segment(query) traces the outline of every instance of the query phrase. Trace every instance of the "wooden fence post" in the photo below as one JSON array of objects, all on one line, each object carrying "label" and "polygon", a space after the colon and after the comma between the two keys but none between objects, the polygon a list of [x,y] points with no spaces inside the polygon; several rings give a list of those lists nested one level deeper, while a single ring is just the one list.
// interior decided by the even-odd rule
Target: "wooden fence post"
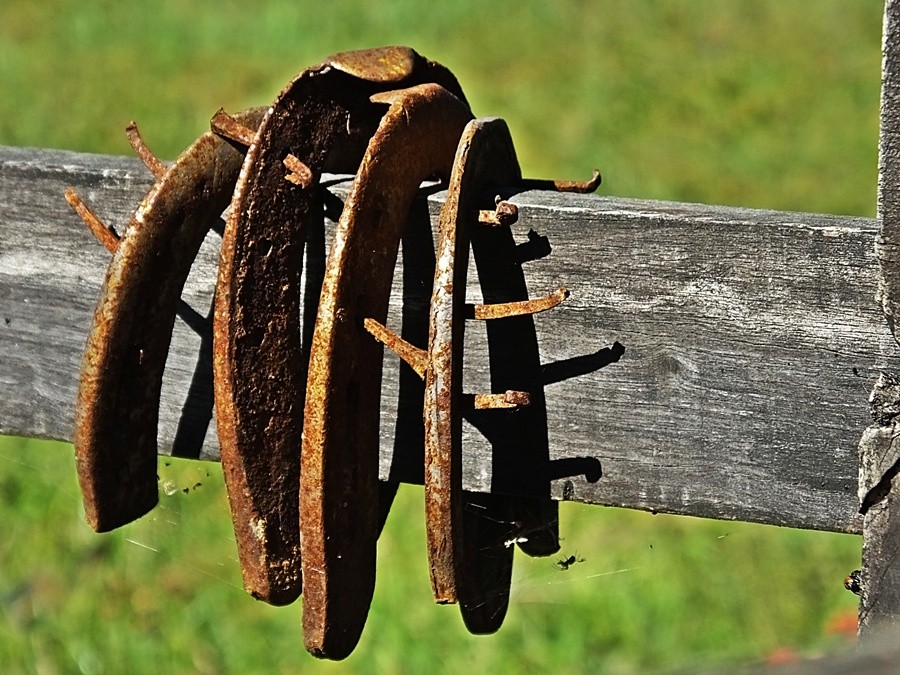
[{"label": "wooden fence post", "polygon": [[[900,484],[894,479],[900,469],[900,381],[896,375],[883,373],[870,396],[870,403],[874,424],[865,431],[860,446],[860,511],[865,514],[863,529],[863,563],[860,610],[860,633],[864,638],[900,623],[900,490]],[[900,0],[887,0],[885,7],[883,45],[881,113],[879,152],[878,211],[881,229],[875,245],[881,270],[878,297],[892,332],[897,340],[900,314]]]}]

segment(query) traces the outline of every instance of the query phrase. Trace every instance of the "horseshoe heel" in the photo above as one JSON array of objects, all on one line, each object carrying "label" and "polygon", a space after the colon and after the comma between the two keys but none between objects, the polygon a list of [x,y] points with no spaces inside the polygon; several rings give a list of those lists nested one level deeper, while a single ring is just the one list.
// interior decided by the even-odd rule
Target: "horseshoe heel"
[{"label": "horseshoe heel", "polygon": [[[157,504],[157,425],[162,376],[180,295],[192,262],[206,234],[228,204],[244,155],[209,132],[196,140],[159,179],[136,210],[120,242],[107,236],[105,246],[116,248],[106,274],[85,350],[77,401],[74,435],[76,463],[88,524],[100,533],[134,521]],[[263,111],[252,110],[239,115],[244,125],[255,126]],[[73,192],[66,191],[70,204],[79,202]]]},{"label": "horseshoe heel", "polygon": [[435,80],[459,92],[459,85],[448,70],[401,46],[335,55],[298,75],[280,94],[268,110],[256,135],[248,134],[219,113],[212,126],[238,143],[250,141],[225,231],[217,286],[214,322],[214,376],[218,437],[245,587],[256,598],[278,605],[293,602],[302,591],[299,507],[300,456],[307,363],[302,342],[300,274],[305,237],[313,220],[322,218],[322,202],[317,187],[322,172],[355,172],[384,112],[384,106],[369,100],[375,93]]},{"label": "horseshoe heel", "polygon": [[377,527],[379,398],[382,367],[381,349],[364,331],[363,318],[384,322],[401,233],[421,181],[432,175],[448,177],[460,134],[471,116],[467,106],[440,86],[424,85],[373,96],[374,101],[390,105],[368,147],[345,204],[328,259],[311,351],[304,423],[300,507],[305,589],[303,620],[306,648],[318,657],[342,659],[355,647],[365,622],[374,587]]}]

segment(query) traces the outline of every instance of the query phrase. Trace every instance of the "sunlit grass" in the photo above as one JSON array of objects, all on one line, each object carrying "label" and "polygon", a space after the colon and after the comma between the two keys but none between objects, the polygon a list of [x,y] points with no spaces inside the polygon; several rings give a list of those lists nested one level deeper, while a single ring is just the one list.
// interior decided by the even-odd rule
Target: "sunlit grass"
[{"label": "sunlit grass", "polygon": [[[10,0],[0,5],[0,143],[126,154],[123,125],[135,118],[156,153],[172,158],[206,127],[219,105],[232,110],[268,101],[297,70],[334,51],[392,43],[409,44],[456,70],[477,114],[501,115],[509,121],[526,175],[581,178],[597,165],[605,175],[602,193],[836,213],[874,215],[881,2],[820,0],[619,2],[373,3],[272,2],[257,8],[233,1],[136,3]],[[842,577],[859,563],[857,537],[567,505],[562,508],[563,553],[585,559],[562,572],[551,559],[518,558],[510,614],[498,635],[475,638],[465,632],[455,607],[435,607],[429,598],[420,487],[403,489],[380,544],[378,587],[362,643],[339,672],[515,671],[630,672],[760,660],[780,646],[805,654],[841,647],[846,638],[835,628],[854,612],[855,598],[841,588]],[[70,446],[0,438],[0,664],[24,672],[293,672],[299,669],[335,670],[304,655],[299,633],[300,607],[270,608],[243,593],[219,467],[176,462],[160,468],[165,489],[158,509],[139,522],[107,535],[93,535],[82,520]]]},{"label": "sunlit grass", "polygon": [[826,212],[874,214],[881,2],[822,0],[813,6],[803,0],[722,2],[689,0],[543,4],[538,2],[446,3],[424,9],[416,3],[272,3],[253,11],[237,2],[116,3],[57,0],[48,3],[6,2],[0,11],[0,143],[128,153],[121,130],[132,117],[143,125],[147,138],[162,156],[173,157],[201,131],[219,105],[234,109],[269,101],[294,72],[334,51],[392,43],[409,44],[456,70],[478,114],[502,115],[510,122],[526,174],[581,177],[600,165],[607,179],[607,193]]},{"label": "sunlit grass", "polygon": [[[854,611],[856,599],[841,588],[841,578],[858,562],[859,544],[856,537],[563,504],[561,528],[564,535],[562,555],[547,559],[518,557],[510,611],[502,631],[492,637],[469,637],[455,607],[436,607],[431,601],[426,562],[421,488],[407,487],[401,492],[380,545],[378,586],[363,641],[345,665],[351,672],[369,672],[376,666],[401,672],[441,669],[454,673],[468,667],[562,669],[578,672],[601,672],[612,665],[625,670],[760,660],[777,647],[790,646],[809,654],[846,645],[846,635],[829,632],[827,623]],[[95,535],[83,524],[70,445],[5,440],[0,457],[0,491],[6,522],[0,567],[0,662],[50,665],[96,672],[150,672],[192,670],[203,672],[289,672],[297,668],[330,668],[304,655],[299,634],[300,607],[274,608],[255,602],[243,592],[219,467],[161,459],[161,504],[150,516],[111,534]],[[555,560],[574,554],[579,561],[564,571]]]}]

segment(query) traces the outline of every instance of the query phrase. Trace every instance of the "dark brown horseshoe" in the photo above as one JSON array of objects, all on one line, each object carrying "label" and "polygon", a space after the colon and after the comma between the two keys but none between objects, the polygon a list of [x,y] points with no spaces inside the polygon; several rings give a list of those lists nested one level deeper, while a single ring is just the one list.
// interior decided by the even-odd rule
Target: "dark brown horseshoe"
[{"label": "dark brown horseshoe", "polygon": [[[333,55],[319,65],[301,72],[279,95],[266,114],[248,150],[225,231],[217,286],[214,325],[214,378],[218,436],[245,586],[253,596],[275,605],[293,602],[302,590],[299,509],[300,453],[307,371],[302,342],[300,273],[306,233],[314,219],[322,219],[322,201],[316,185],[322,172],[355,172],[386,108],[369,99],[378,92],[425,82],[438,82],[462,95],[452,73],[407,48],[396,47]],[[239,143],[249,135],[219,114],[213,126]]]},{"label": "dark brown horseshoe", "polygon": [[[208,230],[227,206],[244,156],[211,132],[196,140],[159,179],[137,209],[117,247],[107,271],[84,356],[76,412],[74,438],[77,470],[84,500],[87,521],[97,532],[112,530],[143,515],[157,504],[157,430],[160,389],[178,301],[192,262]],[[243,123],[254,127],[263,115],[260,109],[240,114]]]},{"label": "dark brown horseshoe", "polygon": [[365,622],[374,588],[377,527],[379,398],[382,367],[381,348],[363,330],[364,317],[384,323],[400,237],[421,181],[432,175],[449,176],[459,136],[472,115],[466,105],[439,85],[422,85],[373,97],[377,102],[391,104],[370,143],[346,202],[328,259],[310,357],[304,427],[300,502],[305,590],[303,622],[306,647],[316,656],[337,659],[346,657],[356,645]]}]

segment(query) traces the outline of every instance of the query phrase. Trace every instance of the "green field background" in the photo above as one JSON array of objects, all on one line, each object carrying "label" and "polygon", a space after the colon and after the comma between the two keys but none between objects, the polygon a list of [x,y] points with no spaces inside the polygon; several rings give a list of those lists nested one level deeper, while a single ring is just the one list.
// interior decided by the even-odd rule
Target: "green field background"
[{"label": "green field background", "polygon": [[[882,3],[875,0],[658,1],[440,3],[392,2],[167,2],[146,3],[5,0],[0,6],[0,144],[128,154],[123,126],[135,118],[151,148],[170,159],[207,128],[212,112],[267,103],[297,71],[338,50],[405,43],[456,71],[477,115],[499,115],[509,122],[526,176],[584,178],[596,166],[604,172],[603,194],[870,216],[875,212]],[[564,572],[550,559],[517,559],[510,615],[497,635],[477,638],[466,634],[456,608],[432,605],[426,569],[421,487],[403,488],[379,547],[378,584],[366,631],[357,652],[340,664],[318,662],[303,651],[299,606],[275,609],[243,593],[220,471],[216,465],[160,460],[161,505],[144,520],[107,535],[94,535],[83,521],[70,444],[6,438],[0,441],[0,662],[3,672],[71,673],[501,672],[661,672],[754,663],[789,654],[810,657],[847,649],[857,599],[842,588],[842,577],[859,564],[860,538],[565,504],[561,508],[562,554],[584,559]],[[860,381],[861,421],[868,384]]]}]

